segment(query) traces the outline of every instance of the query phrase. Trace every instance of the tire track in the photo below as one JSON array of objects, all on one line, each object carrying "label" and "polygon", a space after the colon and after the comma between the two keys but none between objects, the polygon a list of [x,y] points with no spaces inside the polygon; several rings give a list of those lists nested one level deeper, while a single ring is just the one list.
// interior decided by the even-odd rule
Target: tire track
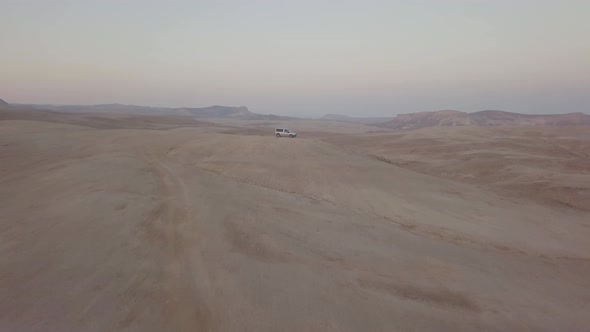
[{"label": "tire track", "polygon": [[[164,313],[169,319],[172,329],[179,331],[212,331],[217,330],[217,317],[218,310],[214,310],[215,304],[214,288],[207,270],[206,265],[200,252],[199,241],[194,239],[198,235],[194,215],[190,203],[188,189],[185,184],[172,168],[163,162],[154,153],[147,153],[147,161],[158,178],[161,192],[158,208],[152,217],[153,229],[157,229],[155,236],[159,237],[158,242],[163,250],[160,264],[164,270],[164,279],[165,301],[162,302]],[[186,240],[189,235],[192,241]]]}]

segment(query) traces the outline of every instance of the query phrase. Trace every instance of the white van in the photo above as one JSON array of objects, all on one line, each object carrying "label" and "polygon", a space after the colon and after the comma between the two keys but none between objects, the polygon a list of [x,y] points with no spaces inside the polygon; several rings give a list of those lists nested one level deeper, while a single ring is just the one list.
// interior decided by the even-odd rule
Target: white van
[{"label": "white van", "polygon": [[297,133],[287,128],[276,128],[275,131],[275,136],[278,137],[286,137],[295,138],[297,135]]}]

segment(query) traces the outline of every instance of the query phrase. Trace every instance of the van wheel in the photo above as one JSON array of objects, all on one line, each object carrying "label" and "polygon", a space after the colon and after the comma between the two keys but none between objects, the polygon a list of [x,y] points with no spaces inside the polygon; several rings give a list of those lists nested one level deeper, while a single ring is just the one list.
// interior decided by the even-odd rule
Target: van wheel
[{"label": "van wheel", "polygon": [[278,133],[277,132],[276,137],[280,137],[280,134]]},{"label": "van wheel", "polygon": [[293,135],[289,135],[290,138],[294,138],[294,136]]}]

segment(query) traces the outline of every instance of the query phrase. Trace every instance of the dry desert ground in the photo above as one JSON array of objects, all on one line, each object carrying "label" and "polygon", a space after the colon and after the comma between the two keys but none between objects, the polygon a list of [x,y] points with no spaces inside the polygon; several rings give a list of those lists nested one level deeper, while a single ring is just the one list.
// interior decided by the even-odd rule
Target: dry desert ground
[{"label": "dry desert ground", "polygon": [[[163,117],[25,114],[0,118],[0,331],[590,331],[590,127],[463,127],[431,128],[409,131],[383,131],[366,125],[341,122],[296,120],[286,122],[229,120],[193,121]],[[295,139],[273,137],[273,126],[287,125],[301,134]]]}]

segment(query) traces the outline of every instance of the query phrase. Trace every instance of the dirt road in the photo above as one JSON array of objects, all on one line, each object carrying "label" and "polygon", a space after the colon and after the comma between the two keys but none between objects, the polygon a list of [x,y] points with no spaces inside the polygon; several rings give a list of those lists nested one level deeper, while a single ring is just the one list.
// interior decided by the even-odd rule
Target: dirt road
[{"label": "dirt road", "polygon": [[217,129],[187,128],[165,130],[101,129],[64,124],[6,120],[0,122],[0,331],[501,331],[586,331],[590,323],[590,214],[584,210],[543,204],[527,197],[504,197],[486,186],[412,171],[377,159],[357,149],[347,149],[318,138],[278,139],[271,136],[224,134]]}]

